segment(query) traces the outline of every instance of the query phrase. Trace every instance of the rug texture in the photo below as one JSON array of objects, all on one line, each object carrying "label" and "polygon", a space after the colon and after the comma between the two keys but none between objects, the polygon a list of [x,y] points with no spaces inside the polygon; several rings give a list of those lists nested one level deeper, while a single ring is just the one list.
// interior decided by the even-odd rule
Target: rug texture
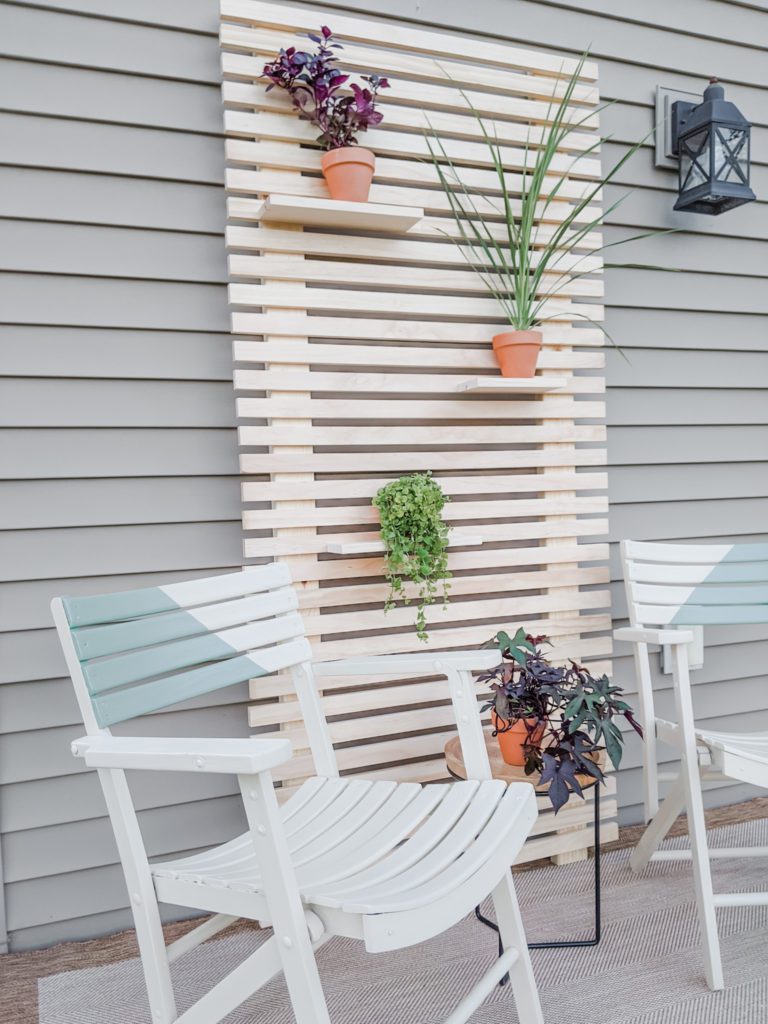
[{"label": "rug texture", "polygon": [[[764,1024],[768,1021],[768,906],[718,910],[726,986],[721,993],[708,992],[703,977],[690,864],[675,861],[655,864],[638,877],[629,870],[627,850],[617,850],[603,857],[603,939],[598,948],[532,951],[547,1024]],[[333,1024],[440,1024],[496,955],[496,936],[472,916],[435,940],[389,954],[368,955],[360,942],[334,938],[319,951],[318,960]],[[150,1024],[139,960],[126,961],[58,974],[39,980],[39,1024]],[[516,874],[516,884],[530,941],[587,937],[592,927],[592,861]],[[180,1010],[185,1009],[264,940],[264,932],[241,930],[211,941],[181,959],[172,969]],[[293,1024],[294,1019],[282,980],[274,981],[225,1019],[227,1024]],[[768,859],[713,861],[715,891],[768,889]],[[714,829],[709,835],[712,846],[768,845],[768,819]],[[497,988],[472,1019],[477,1024],[515,1024],[517,1018],[509,988]],[[686,839],[670,839],[667,848],[683,848]]]}]

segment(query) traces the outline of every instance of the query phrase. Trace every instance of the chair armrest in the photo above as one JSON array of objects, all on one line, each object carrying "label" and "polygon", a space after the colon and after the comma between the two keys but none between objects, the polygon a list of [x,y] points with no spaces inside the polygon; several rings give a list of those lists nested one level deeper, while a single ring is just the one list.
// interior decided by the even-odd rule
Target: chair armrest
[{"label": "chair armrest", "polygon": [[613,635],[615,640],[630,642],[652,644],[662,646],[685,645],[691,643],[694,638],[693,632],[687,630],[635,627],[623,627],[614,631]]},{"label": "chair armrest", "polygon": [[473,651],[422,652],[410,654],[403,654],[364,656],[336,661],[313,663],[313,671],[316,677],[347,675],[352,676],[370,674],[399,676],[413,674],[444,674],[448,671],[460,671],[489,670],[498,665],[501,659],[497,650],[477,650]]},{"label": "chair armrest", "polygon": [[233,774],[256,774],[270,769],[290,759],[293,747],[288,739],[249,738],[243,739],[203,738],[114,737],[97,735],[84,737],[73,742],[71,748],[74,756],[82,757],[90,768],[107,768],[224,773]]}]

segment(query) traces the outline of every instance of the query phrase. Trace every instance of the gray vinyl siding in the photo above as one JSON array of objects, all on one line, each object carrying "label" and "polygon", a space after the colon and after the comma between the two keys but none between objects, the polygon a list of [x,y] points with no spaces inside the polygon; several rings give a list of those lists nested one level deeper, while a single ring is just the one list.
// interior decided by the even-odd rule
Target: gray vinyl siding
[{"label": "gray vinyl siding", "polygon": [[[69,742],[79,734],[79,717],[50,623],[47,602],[58,593],[84,594],[227,570],[241,564],[240,516],[225,281],[223,171],[216,0],[50,0],[0,6],[0,261],[0,363],[3,367],[0,526],[0,846],[11,947],[17,949],[108,932],[131,924],[119,867],[96,778],[69,755]],[[754,184],[761,201],[718,218],[674,216],[674,173],[655,169],[650,143],[624,169],[605,201],[637,189],[612,216],[607,239],[675,225],[681,233],[641,242],[625,259],[674,267],[679,273],[610,269],[606,275],[608,328],[630,359],[608,350],[611,539],[763,540],[768,510],[768,95],[768,6],[711,0],[647,0],[641,5],[589,0],[552,3],[517,0],[388,0],[377,5],[331,0],[329,8],[385,14],[467,32],[488,31],[521,45],[573,55],[591,43],[605,98],[616,102],[603,114],[607,161],[650,130],[652,96],[658,83],[696,92],[713,72],[727,83],[728,93],[754,121]],[[213,777],[150,777],[138,775],[132,783],[151,855],[168,855],[230,837],[243,820],[230,780]],[[701,718],[737,728],[768,727],[765,676],[768,629],[708,630],[705,666],[695,677]],[[156,735],[246,734],[245,687],[147,720]],[[639,819],[639,746],[630,743],[618,788],[625,821]],[[614,551],[612,572],[616,621],[622,621],[624,605]],[[628,651],[618,649],[616,679],[633,686]],[[660,712],[671,714],[669,678],[658,676]],[[710,794],[713,801],[735,801],[748,791],[730,786]]]}]

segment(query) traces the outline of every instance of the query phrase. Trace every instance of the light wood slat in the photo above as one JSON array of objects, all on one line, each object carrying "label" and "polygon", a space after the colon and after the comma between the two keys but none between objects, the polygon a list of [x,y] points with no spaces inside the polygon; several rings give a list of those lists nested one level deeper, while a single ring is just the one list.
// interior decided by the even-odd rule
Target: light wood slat
[{"label": "light wood slat", "polygon": [[[469,250],[446,239],[439,241],[425,241],[411,236],[411,231],[403,237],[368,237],[364,235],[335,235],[318,231],[299,235],[294,231],[263,224],[258,227],[231,224],[226,229],[225,238],[228,250],[260,250],[318,256],[339,257],[395,262],[399,265],[418,263],[432,265],[437,264],[466,269]],[[562,272],[576,268],[578,272],[597,273],[603,269],[603,261],[599,256],[564,255],[558,259],[557,269]],[[260,218],[261,201],[241,199],[237,202],[255,204],[252,211],[254,218]],[[533,253],[532,266],[539,266],[539,253]],[[235,257],[230,257],[230,267],[242,265],[233,263]],[[348,261],[345,266],[355,268]]]},{"label": "light wood slat", "polygon": [[[236,166],[229,166],[224,175],[228,190],[246,193],[274,193],[329,198],[323,177],[301,176],[291,181],[290,192],[286,187],[285,172],[290,169],[289,145],[272,141],[252,143],[241,140],[228,140],[225,153],[228,162],[233,165],[260,166],[263,170],[255,171]],[[426,169],[416,174],[423,186],[410,185],[409,167],[419,167],[415,162],[402,161],[384,165],[392,174],[387,178],[377,169],[377,180],[371,185],[370,202],[422,208],[431,213],[450,214],[450,201],[441,190],[427,187],[430,181]],[[536,217],[546,223],[561,224],[572,212],[572,207],[565,201],[547,203],[544,199],[536,208]],[[501,220],[502,201],[500,195],[479,195],[473,199],[477,213]],[[295,161],[301,171],[320,173],[320,152],[302,148],[300,158]],[[572,224],[583,225],[593,223],[600,212],[597,204],[582,208],[572,216]],[[512,196],[509,206],[517,217],[521,212],[520,200]],[[475,179],[482,177],[490,184],[490,172],[476,171],[466,176]]]},{"label": "light wood slat", "polygon": [[454,452],[377,452],[375,468],[368,452],[265,454],[241,453],[239,457],[241,471],[247,474],[276,473],[287,471],[323,473],[340,472],[382,472],[395,471],[402,473],[423,471],[468,470],[522,467],[569,467],[605,465],[607,460],[606,449],[575,449],[564,443],[545,452],[536,449],[528,450]]},{"label": "light wood slat", "polygon": [[[382,654],[402,652],[408,648],[443,650],[452,649],[456,646],[469,646],[483,643],[494,630],[487,623],[465,627],[453,625],[446,629],[434,629],[430,635],[432,639],[422,646],[413,632],[395,632],[357,638],[345,637],[339,640],[312,643],[313,655],[317,660],[329,660],[362,654]],[[569,656],[586,661],[611,654],[612,648],[610,637],[584,639],[583,634],[591,631],[610,630],[609,616],[581,617],[578,621],[566,620],[561,624],[547,620],[540,621],[538,628],[534,622],[526,625],[532,629],[545,628],[555,641],[555,652],[559,651],[561,660]],[[576,642],[570,639],[565,647],[557,647],[557,636],[571,636],[580,630],[583,638]],[[590,630],[590,618],[601,624]]]},{"label": "light wood slat", "polygon": [[[546,537],[576,537],[600,535],[607,532],[607,522],[601,518],[580,520],[530,523],[526,524],[510,523],[490,525],[485,523],[478,530],[486,542],[535,539]],[[351,534],[326,533],[319,538],[296,535],[295,539],[286,536],[278,538],[246,538],[243,546],[248,558],[259,558],[271,555],[282,556],[325,553],[330,542],[359,542],[378,539],[378,534],[359,532]]]},{"label": "light wood slat", "polygon": [[[247,446],[260,444],[298,446],[305,445],[352,446],[441,445],[461,445],[489,443],[488,427],[459,425],[439,426],[388,426],[385,440],[379,427],[372,426],[360,427],[338,426],[282,426],[283,421],[278,420],[276,425],[260,427],[241,426],[238,431],[242,444]],[[568,430],[556,422],[530,426],[496,426],[493,431],[493,444],[509,443],[580,442],[605,440],[605,427],[601,425],[581,425]],[[371,454],[371,465],[376,462]]]},{"label": "light wood slat", "polygon": [[[290,100],[275,90],[267,93],[263,84],[255,81],[248,74],[238,77],[237,71],[228,72],[226,68],[243,66],[239,63],[229,63],[230,54],[223,54],[225,81],[221,84],[225,107],[230,110],[265,110],[279,112],[290,109]],[[475,116],[469,112],[466,104],[446,93],[447,109],[431,108],[429,112],[429,129],[439,135],[471,141],[482,139],[482,130]],[[386,126],[402,129],[423,131],[426,125],[423,109],[400,91],[395,94],[381,93],[379,99]],[[500,142],[512,146],[525,146],[526,141],[535,142],[527,124],[505,118],[505,104],[500,102],[497,94],[479,93],[473,105],[482,117],[487,102],[500,111],[493,114],[493,129]],[[565,141],[568,151],[556,154],[552,163],[552,173],[560,173],[568,170],[576,157],[593,147],[597,137],[592,133],[572,132]],[[593,162],[590,155],[579,156],[582,174],[594,173],[588,169]]]},{"label": "light wood slat", "polygon": [[[447,606],[437,603],[426,610],[427,622],[432,625],[479,619],[485,622],[540,616],[546,613],[567,613],[604,608],[610,605],[610,593],[606,591],[591,591],[563,594],[555,589],[550,594],[519,597],[495,597],[490,600],[455,600],[451,597]],[[382,623],[380,610],[357,609],[353,617],[343,612],[320,615],[307,622],[308,636],[327,636],[344,632],[362,632],[380,627]],[[413,627],[413,609],[406,606],[392,608],[382,621],[386,628]]]},{"label": "light wood slat", "polygon": [[[339,262],[328,260],[315,260],[299,263],[289,258],[283,259],[273,256],[255,256],[229,255],[229,268],[231,276],[288,281],[303,281],[314,284],[359,285],[378,286],[382,278],[381,265],[374,264]],[[391,267],[387,274],[387,287],[418,288],[428,292],[468,292],[487,293],[487,285],[472,269],[462,270],[444,268],[434,269],[406,267],[399,268]],[[600,297],[604,294],[602,278],[584,278],[570,282],[560,274],[542,275],[538,295]],[[494,281],[493,274],[487,274],[485,280]],[[501,285],[500,279],[496,278],[496,285]]]},{"label": "light wood slat", "polygon": [[[385,321],[332,316],[311,316],[308,323],[312,337],[339,339],[323,343],[300,341],[290,329],[297,326],[295,310],[285,309],[283,329],[278,329],[279,320],[269,313],[234,313],[238,325],[249,324],[251,334],[270,334],[283,337],[280,342],[236,341],[245,359],[258,355],[262,362],[267,352],[283,351],[283,362],[310,362],[314,365],[420,367],[427,361],[436,369],[498,371],[492,354],[488,355],[488,334],[497,329],[486,324],[446,324],[435,321]],[[568,324],[557,325],[562,336],[557,337],[555,328],[545,327],[542,331],[544,346],[540,356],[547,364],[539,369],[561,370],[565,364],[554,346],[568,345],[591,346],[603,344],[603,335],[596,329],[586,329]],[[572,365],[581,369],[602,367],[602,353],[567,352],[567,359],[575,359]],[[461,341],[465,346],[473,344],[479,347],[462,349],[456,343]],[[380,342],[409,342],[394,346]],[[351,348],[345,341],[355,342]],[[367,346],[366,341],[378,342]]]},{"label": "light wood slat", "polygon": [[[267,284],[261,285],[233,283],[229,285],[230,302],[234,305],[308,309],[414,315],[444,315],[459,318],[502,317],[501,307],[495,299],[381,291],[352,291],[330,288],[302,288],[291,282],[272,280]],[[602,306],[580,303],[577,308],[567,301],[552,299],[542,303],[542,314],[550,319],[569,319],[576,314],[595,320],[603,315]]]},{"label": "light wood slat", "polygon": [[[447,476],[435,476],[444,492],[451,497],[484,494],[510,494],[522,492],[554,491],[603,490],[607,487],[607,475],[603,473],[502,473],[493,475],[457,477]],[[301,481],[282,481],[244,482],[241,486],[242,502],[258,502],[311,497],[315,500],[372,498],[383,485],[397,477],[391,474],[387,477]]]},{"label": "light wood slat", "polygon": [[[470,37],[421,29],[392,22],[357,18],[333,11],[334,31],[344,40],[381,44],[394,50],[443,58],[455,57],[463,61],[474,57],[480,65],[498,65],[503,69],[518,68],[532,74],[568,78],[575,72],[578,62],[572,58],[565,58]],[[317,29],[317,13],[311,9],[287,8],[283,4],[263,2],[259,0],[222,0],[221,8],[222,18],[229,22],[239,22],[265,29],[306,33]],[[584,81],[593,82],[597,81],[597,64],[586,60],[579,75]]]},{"label": "light wood slat", "polygon": [[[319,399],[306,400],[285,398],[238,398],[236,404],[238,417],[248,419],[310,417],[316,420],[491,420],[498,422],[520,419],[540,418],[544,411],[541,401],[527,401],[521,400],[491,401],[473,400],[469,397],[451,400],[421,400],[394,398],[389,400]],[[547,404],[546,413],[548,419],[588,419],[603,418],[605,414],[604,402],[579,402],[563,399]]]},{"label": "light wood slat", "polygon": [[[448,552],[448,567],[450,571],[493,569],[541,565],[547,563],[604,561],[608,556],[608,547],[604,544],[587,543],[574,545],[559,545],[544,549],[536,546],[475,550],[471,552]],[[332,559],[319,562],[296,560],[293,566],[294,572],[301,572],[301,579],[317,579],[327,581],[371,576],[382,577],[384,573],[383,558],[377,557],[361,559]]]},{"label": "light wood slat", "polygon": [[[499,501],[453,502],[447,505],[443,513],[444,520],[450,523],[466,520],[519,518],[546,515],[587,514],[608,513],[607,495],[592,497],[578,497],[566,496],[559,500],[553,498],[517,499],[511,502],[505,498]],[[326,508],[308,507],[299,509],[245,510],[243,514],[244,529],[253,530],[307,526],[336,526],[372,524],[378,527],[379,519],[378,510],[368,505]],[[478,527],[477,532],[483,533],[484,527]]]},{"label": "light wood slat", "polygon": [[[290,713],[290,703],[295,700],[295,692],[289,677],[282,675],[250,680],[250,697],[257,702],[256,708],[274,708],[277,697],[284,699],[280,702],[288,704],[287,713]],[[323,677],[323,701],[329,696],[337,695],[342,702],[345,696],[354,698],[358,693],[363,697],[377,684],[398,685],[401,689],[422,684],[411,678],[407,680],[394,680],[390,678],[367,675],[354,693],[350,693],[350,676]],[[590,666],[597,673],[608,672],[610,668],[610,661],[590,660]],[[433,675],[422,679],[424,683],[437,681]],[[397,706],[407,706],[407,701],[404,695]],[[438,681],[442,685],[444,694],[446,683],[444,679]],[[482,687],[478,686],[478,695],[483,693]],[[447,644],[442,650],[448,650]]]},{"label": "light wood slat", "polygon": [[[394,93],[395,101],[415,103],[422,99],[425,106],[437,106],[421,92],[422,84],[416,90],[408,79],[447,85],[444,91],[452,108],[460,102],[453,97],[462,93],[471,96],[470,89],[476,85],[494,91],[491,95],[537,97],[547,101],[539,113],[544,121],[548,120],[546,108],[551,100],[563,98],[568,84],[560,78],[516,72],[508,68],[500,69],[491,65],[477,65],[444,57],[440,60],[426,60],[421,56],[394,49],[372,48],[345,38],[342,60],[345,69],[366,73],[375,68],[379,74],[396,75],[404,87],[402,97]],[[221,56],[225,59],[238,53],[259,54],[248,67],[260,74],[265,58],[269,59],[289,43],[299,48],[307,44],[306,34],[298,32],[288,39],[285,29],[277,31],[261,26],[257,29],[225,23],[221,27],[221,41],[226,50]],[[577,84],[572,91],[572,105],[597,105],[598,97],[597,89],[592,84]],[[223,72],[235,74],[230,63],[223,59]],[[530,110],[523,115],[526,120],[536,116],[537,110]],[[480,99],[489,102],[489,94],[484,91],[479,93]],[[384,97],[391,102],[392,94],[383,93]],[[500,107],[498,113],[504,113],[504,108]]]},{"label": "light wood slat", "polygon": [[[371,246],[380,245],[381,259],[400,260],[404,257],[397,255],[397,245],[408,246],[406,251],[417,253],[410,262],[464,262],[458,229],[453,218],[425,216],[401,237],[389,235],[373,238],[363,235],[338,235],[338,248],[329,250],[319,231],[307,237],[306,254],[366,256],[375,258],[376,253]],[[228,218],[232,221],[262,221],[264,200],[245,196],[229,196],[227,200]],[[272,232],[277,236],[275,250],[285,252],[298,250],[291,246],[286,237],[290,233],[272,225],[260,224],[256,227],[246,224],[230,223],[227,231]],[[603,235],[594,231],[583,236],[575,250],[579,260],[583,258],[590,272],[602,268],[589,263],[589,258],[600,262],[600,256],[588,257],[587,253],[602,245]],[[538,263],[538,249],[551,241],[558,229],[557,225],[541,224],[536,236],[533,255],[534,265]],[[506,229],[502,223],[487,222],[492,237],[502,245],[507,241]],[[433,260],[419,246],[434,246],[437,242],[444,252]],[[255,246],[252,239],[240,245],[228,242],[233,248],[270,248],[269,244]],[[567,256],[563,255],[561,269],[568,268]],[[452,249],[455,255],[453,259],[446,255]]]},{"label": "light wood slat", "polygon": [[[558,569],[551,567],[539,572],[516,573],[514,579],[504,578],[504,592],[509,593],[540,589],[604,584],[609,581],[607,571],[603,566],[591,568],[583,567]],[[301,595],[299,608],[318,608],[349,607],[370,603],[380,605],[387,595],[388,587],[384,582],[340,587],[326,587]],[[454,577],[451,583],[451,594],[453,598],[469,595],[499,593],[499,575],[495,573],[491,575],[477,575]],[[412,584],[406,583],[403,592],[413,600],[416,595],[416,589]]]},{"label": "light wood slat", "polygon": [[[351,392],[356,395],[365,393],[394,395],[392,401],[407,402],[406,395],[430,396],[431,403],[439,396],[452,396],[451,401],[458,403],[459,397],[458,386],[468,379],[464,374],[418,374],[363,372],[326,373],[313,371],[311,376],[288,372],[235,370],[234,383],[237,391],[301,392],[311,382],[315,393]],[[590,376],[566,378],[567,384],[557,395],[570,393],[587,395],[602,394],[604,390],[604,379]],[[514,398],[506,399],[505,418],[515,418]],[[592,363],[596,356],[588,353],[567,361]],[[553,353],[550,360],[545,352],[541,359],[552,362],[565,361],[561,353]],[[483,392],[466,393],[467,400],[483,399]],[[539,419],[544,411],[540,406],[532,416]],[[480,405],[473,405],[472,409],[481,409]],[[581,414],[581,403],[576,409]]]},{"label": "light wood slat", "polygon": [[[254,164],[250,140],[260,139],[256,144],[262,152],[267,148],[270,154],[265,165],[270,166],[279,150],[264,146],[265,141],[279,144],[288,140],[316,146],[317,129],[308,122],[297,121],[295,112],[287,108],[284,113],[265,110],[254,113],[227,109],[224,116],[225,130],[233,139],[226,147],[227,158],[233,163]],[[439,177],[432,158],[429,141],[423,133],[429,131],[428,115],[424,115],[420,133],[398,132],[390,127],[368,130],[365,144],[377,153],[376,175],[382,181],[403,181],[413,185],[439,185]],[[448,160],[461,169],[461,180],[470,188],[485,188],[491,193],[500,189],[486,142],[444,138],[438,157],[444,163]],[[583,179],[599,171],[599,160],[585,157],[579,158],[569,154],[562,157],[559,168],[543,179],[541,191],[543,195],[552,195],[552,202],[562,202],[592,196],[598,202],[600,194],[593,181]],[[525,149],[500,145],[500,154],[506,170],[505,179],[510,194],[521,193],[526,163]],[[323,151],[307,149],[301,164],[307,169],[316,169],[319,163],[304,163],[315,152],[319,158]],[[411,177],[406,174],[406,163],[414,170]],[[528,167],[533,161],[529,153]]]}]

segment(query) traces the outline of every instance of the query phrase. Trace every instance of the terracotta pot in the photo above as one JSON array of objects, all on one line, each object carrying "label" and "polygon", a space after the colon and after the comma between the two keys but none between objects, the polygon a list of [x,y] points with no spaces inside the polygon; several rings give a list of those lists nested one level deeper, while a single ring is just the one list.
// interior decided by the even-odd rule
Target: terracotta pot
[{"label": "terracotta pot", "polygon": [[348,146],[326,152],[321,159],[321,167],[332,199],[359,202],[367,202],[375,165],[375,156],[371,151],[357,146]]},{"label": "terracotta pot", "polygon": [[[519,719],[515,720],[511,727],[504,732],[498,731],[497,739],[504,762],[509,765],[521,767],[525,765],[524,745],[528,740],[528,730],[526,725],[533,726],[536,721],[533,717],[527,720]],[[542,724],[534,728],[530,736],[530,741],[537,744],[543,739],[546,725]],[[491,717],[494,730],[507,724],[497,716],[496,712],[492,710]]]},{"label": "terracotta pot", "polygon": [[537,361],[542,342],[542,335],[540,331],[534,330],[519,330],[503,332],[494,336],[492,342],[495,355],[503,377],[529,378],[534,376]]}]

